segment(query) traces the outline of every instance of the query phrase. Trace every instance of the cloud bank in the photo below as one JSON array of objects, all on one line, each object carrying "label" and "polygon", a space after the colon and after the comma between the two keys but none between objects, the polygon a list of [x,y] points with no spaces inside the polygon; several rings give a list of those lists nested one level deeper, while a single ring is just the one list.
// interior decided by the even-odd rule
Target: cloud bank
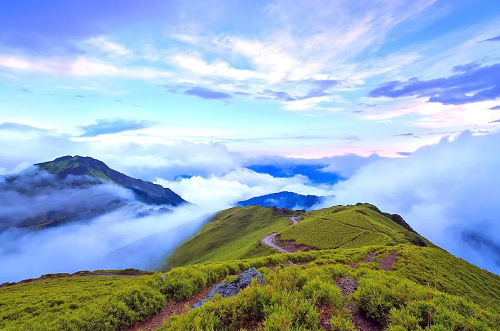
[{"label": "cloud bank", "polygon": [[500,266],[498,252],[496,248],[500,247],[500,227],[497,216],[500,212],[500,178],[497,173],[500,168],[500,133],[474,137],[470,132],[464,132],[453,140],[443,138],[438,144],[424,147],[416,151],[406,158],[388,159],[369,164],[360,169],[349,179],[336,185],[333,190],[335,197],[322,204],[326,207],[335,204],[353,204],[359,202],[368,202],[377,205],[381,210],[401,214],[414,229],[433,242],[454,254],[500,275]]}]

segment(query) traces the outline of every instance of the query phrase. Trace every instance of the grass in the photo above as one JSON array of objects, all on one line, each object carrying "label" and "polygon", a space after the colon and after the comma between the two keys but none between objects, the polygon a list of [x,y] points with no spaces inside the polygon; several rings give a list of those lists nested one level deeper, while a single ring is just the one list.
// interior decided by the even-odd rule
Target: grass
[{"label": "grass", "polygon": [[260,246],[260,240],[268,234],[278,231],[291,224],[290,215],[284,215],[277,213],[271,208],[265,208],[257,206],[250,206],[246,207],[236,207],[220,212],[207,224],[202,228],[200,232],[177,248],[173,255],[171,255],[167,262],[167,267],[172,267],[204,262],[215,261],[220,261],[263,256],[275,253],[275,250],[266,246]]},{"label": "grass", "polygon": [[[352,330],[352,324],[345,310],[350,299],[392,331],[415,330],[480,330],[491,331],[500,329],[498,294],[500,290],[500,277],[478,268],[435,247],[421,247],[408,244],[400,244],[395,246],[370,246],[357,248],[277,254],[253,259],[207,263],[175,268],[166,273],[126,278],[75,277],[43,280],[0,288],[0,330],[14,331],[25,330],[88,330],[107,331],[124,329],[160,310],[168,300],[182,301],[195,295],[211,284],[252,267],[258,268],[265,278],[264,285],[253,284],[235,297],[227,299],[218,298],[199,309],[168,319],[160,330],[239,330],[243,328],[257,330],[319,330],[318,321],[325,306],[330,312],[328,318],[335,330]],[[350,263],[363,260],[368,252],[375,252],[379,260],[393,250],[398,251],[398,261],[391,271],[381,271],[376,263],[362,264],[356,269],[351,269]],[[335,278],[350,276],[358,281],[359,289],[352,298],[340,299],[335,284]],[[294,267],[284,267],[286,263],[307,263]],[[276,266],[275,272],[267,266]]]},{"label": "grass", "polygon": [[411,243],[425,245],[432,245],[416,233],[411,232],[395,222],[383,214],[373,210],[371,205],[364,204],[353,206],[339,206],[308,212],[303,220],[299,223],[285,229],[280,232],[281,239],[287,241],[293,240],[298,244],[320,249],[347,248],[353,248],[374,245],[393,245],[399,243]]},{"label": "grass", "polygon": [[[194,237],[177,250],[176,262],[181,264],[198,263],[174,268],[167,272],[135,277],[96,277],[47,275],[39,280],[0,288],[0,331],[51,331],[66,330],[101,331],[124,330],[158,312],[171,300],[182,302],[217,282],[230,279],[243,270],[256,267],[265,279],[264,284],[254,283],[234,297],[224,299],[217,297],[202,307],[171,317],[160,327],[159,331],[174,330],[324,330],[323,323],[328,321],[334,331],[354,331],[355,328],[348,312],[348,304],[353,304],[380,323],[387,331],[491,331],[500,330],[500,277],[455,257],[366,205],[344,207],[339,206],[308,213],[300,225],[315,231],[322,228],[327,235],[296,237],[297,241],[301,238],[313,246],[341,247],[288,254],[276,254],[270,247],[257,245],[260,239],[271,232],[300,228],[290,225],[290,217],[270,208],[252,207],[234,208],[221,212]],[[335,284],[336,279],[348,276],[359,282],[355,294],[342,298]],[[393,251],[397,251],[397,261],[389,272],[381,269],[377,262]],[[375,263],[362,263],[354,270],[349,264],[362,261],[371,252],[375,253]],[[122,272],[134,274],[141,272],[130,269]],[[357,231],[354,238],[347,236],[353,231]],[[340,237],[333,232],[345,230]],[[295,233],[301,236],[305,231]]]}]

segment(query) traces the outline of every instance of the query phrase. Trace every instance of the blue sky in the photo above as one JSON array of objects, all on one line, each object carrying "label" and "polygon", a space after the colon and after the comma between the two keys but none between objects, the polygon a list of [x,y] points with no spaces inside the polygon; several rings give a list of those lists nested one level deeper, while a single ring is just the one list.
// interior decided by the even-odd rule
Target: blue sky
[{"label": "blue sky", "polygon": [[470,130],[476,134],[495,132],[500,125],[500,74],[500,3],[488,0],[345,1],[184,1],[56,1],[49,4],[32,0],[0,4],[0,67],[1,122],[30,126],[73,141],[86,141],[108,146],[125,143],[170,145],[180,141],[223,143],[231,150],[252,156],[275,155],[314,158],[352,153],[363,155],[378,154],[388,156],[404,155],[424,145],[435,143],[444,136]]}]

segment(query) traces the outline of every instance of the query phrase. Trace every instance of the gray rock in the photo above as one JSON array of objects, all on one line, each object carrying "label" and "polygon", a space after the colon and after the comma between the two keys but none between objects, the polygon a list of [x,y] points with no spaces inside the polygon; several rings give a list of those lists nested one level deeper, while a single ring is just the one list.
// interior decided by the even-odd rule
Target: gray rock
[{"label": "gray rock", "polygon": [[212,299],[215,295],[219,294],[224,298],[234,296],[238,294],[240,290],[240,288],[231,282],[227,283],[229,284],[221,283],[220,283],[213,287],[207,296],[207,299]]},{"label": "gray rock", "polygon": [[227,283],[220,283],[216,285],[211,289],[206,298],[192,305],[191,304],[191,308],[196,308],[200,307],[209,300],[219,294],[224,298],[230,297],[234,296],[238,294],[240,290],[245,288],[251,284],[253,278],[257,278],[260,283],[264,283],[264,278],[255,268],[251,268],[251,269],[244,271],[241,275],[237,276],[234,280]]},{"label": "gray rock", "polygon": [[237,285],[240,289],[244,289],[245,288],[251,284],[253,278],[257,278],[260,283],[262,284],[264,283],[264,279],[262,275],[257,271],[255,267],[252,268],[248,270],[247,270],[240,275],[234,280],[237,281]]},{"label": "gray rock", "polygon": [[205,299],[203,299],[194,304],[190,306],[191,309],[195,308],[199,308],[200,307],[208,301]]}]

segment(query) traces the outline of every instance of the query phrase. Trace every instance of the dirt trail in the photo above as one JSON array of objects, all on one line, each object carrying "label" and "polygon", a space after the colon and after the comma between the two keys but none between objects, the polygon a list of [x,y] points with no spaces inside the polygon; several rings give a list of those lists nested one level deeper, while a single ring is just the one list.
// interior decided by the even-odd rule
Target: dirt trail
[{"label": "dirt trail", "polygon": [[[353,303],[348,303],[347,307],[349,310],[352,321],[356,327],[356,330],[361,331],[382,331],[383,327],[376,321],[368,317],[356,307]],[[357,288],[357,282],[353,279],[349,277],[344,277],[337,279],[336,284],[340,289],[343,297],[345,297],[356,292]]]},{"label": "dirt trail", "polygon": [[[291,253],[295,252],[295,250],[289,249],[286,248],[288,247],[284,247],[277,245],[274,241],[279,233],[273,233],[261,239],[261,244],[263,244],[273,248],[281,252],[286,253]],[[298,218],[297,216],[293,216],[290,218],[292,222],[292,226],[298,223]]]},{"label": "dirt trail", "polygon": [[278,245],[273,242],[277,235],[277,233],[273,233],[265,237],[261,240],[261,243],[268,246],[273,248],[281,252],[287,253],[291,253],[293,252],[289,251],[282,247]]},{"label": "dirt trail", "polygon": [[172,301],[168,302],[166,306],[157,314],[152,316],[146,320],[135,325],[128,329],[128,331],[149,330],[153,330],[159,327],[163,324],[166,319],[173,315],[179,315],[189,310],[185,308],[186,304],[189,306],[205,298],[215,283],[207,287],[201,292],[195,296],[185,301],[180,302]]}]

